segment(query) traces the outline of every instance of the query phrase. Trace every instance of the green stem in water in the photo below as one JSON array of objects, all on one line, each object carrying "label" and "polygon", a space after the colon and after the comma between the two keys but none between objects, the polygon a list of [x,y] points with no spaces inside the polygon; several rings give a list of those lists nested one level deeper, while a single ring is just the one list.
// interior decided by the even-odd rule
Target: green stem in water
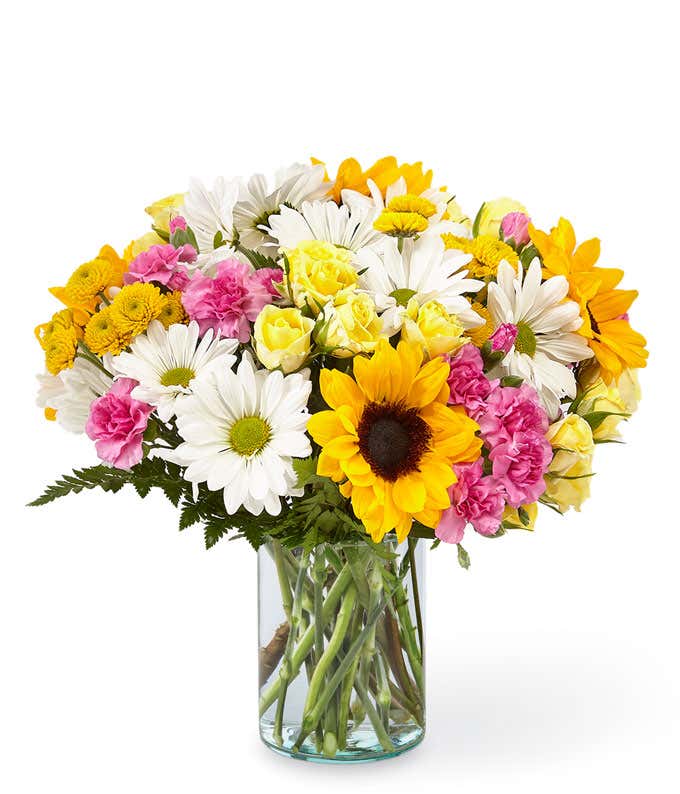
[{"label": "green stem in water", "polygon": [[[315,727],[323,714],[330,699],[334,694],[355,658],[360,652],[370,633],[381,613],[381,609],[379,605],[372,614],[368,614],[364,627],[357,637],[340,663],[325,688],[320,692],[310,712],[305,711],[300,731],[296,739],[293,751],[297,751],[304,740]],[[314,702],[308,698],[310,704]]]},{"label": "green stem in water", "polygon": [[[355,679],[357,675],[361,654],[357,654],[355,658],[352,662],[346,674],[341,686],[338,711],[338,729],[337,742],[339,750],[345,750],[347,743],[347,728],[350,715],[350,703]],[[359,610],[355,610],[350,635],[351,640],[350,645],[354,642],[360,630],[361,624],[361,615]]]},{"label": "green stem in water", "polygon": [[358,676],[355,682],[355,687],[378,738],[381,745],[386,752],[394,751],[394,746],[387,732],[375,707],[371,701],[368,691]]},{"label": "green stem in water", "polygon": [[423,623],[419,590],[418,578],[416,566],[416,556],[415,554],[417,541],[409,536],[408,541],[408,551],[414,603],[416,617],[421,660],[423,659],[424,649],[424,638]]},{"label": "green stem in water", "polygon": [[283,743],[282,727],[287,689],[291,679],[292,669],[292,656],[296,637],[299,632],[302,615],[302,589],[308,561],[309,553],[305,551],[300,563],[293,599],[290,621],[290,629],[281,665],[279,676],[282,682],[275,716],[274,731],[274,739],[280,747]]},{"label": "green stem in water", "polygon": [[[349,627],[357,595],[355,587],[350,585],[344,596],[337,617],[333,632],[321,657],[317,661],[316,668],[308,689],[303,715],[307,715],[314,709],[318,702],[324,680],[333,660],[341,649],[342,643]],[[331,698],[329,694],[327,701]]]},{"label": "green stem in water", "polygon": [[[326,577],[325,564],[325,555],[322,547],[318,547],[316,551],[312,573],[312,577],[314,584],[314,627],[315,631],[314,638],[314,654],[316,664],[321,659],[324,648],[323,605],[323,585]],[[321,752],[323,745],[323,730],[320,724],[316,730],[316,746],[317,752]]]},{"label": "green stem in water", "polygon": [[279,541],[272,541],[271,546],[272,555],[275,563],[281,594],[282,603],[287,620],[290,624],[291,618],[293,601],[292,599],[288,576],[286,570],[286,566],[283,549]]},{"label": "green stem in water", "polygon": [[[349,566],[345,566],[340,573],[327,595],[323,605],[322,616],[323,625],[328,624],[334,616],[336,607],[341,597],[352,581],[352,575]],[[296,677],[305,659],[314,646],[315,626],[309,626],[302,637],[292,656],[291,681]],[[282,682],[280,675],[261,696],[259,707],[260,717],[264,714],[277,698],[281,689]]]}]

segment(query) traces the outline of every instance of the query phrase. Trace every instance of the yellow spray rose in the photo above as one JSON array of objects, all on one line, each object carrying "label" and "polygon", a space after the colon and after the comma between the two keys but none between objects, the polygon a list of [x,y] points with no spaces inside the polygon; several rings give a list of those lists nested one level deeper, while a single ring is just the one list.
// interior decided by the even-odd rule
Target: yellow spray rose
[{"label": "yellow spray rose", "polygon": [[581,504],[590,496],[590,477],[592,473],[592,463],[594,448],[593,434],[589,424],[581,417],[576,414],[570,414],[551,425],[546,435],[555,451],[554,456],[546,476],[546,486],[545,496],[556,504],[560,512],[565,512],[571,507],[580,510]]},{"label": "yellow spray rose", "polygon": [[407,303],[401,334],[403,340],[420,344],[430,358],[458,350],[467,340],[464,335],[464,329],[457,317],[448,313],[442,304],[433,300],[426,302],[420,307],[416,298],[411,298]]},{"label": "yellow spray rose", "polygon": [[608,441],[620,438],[619,424],[625,417],[614,414],[622,414],[630,415],[637,409],[640,396],[640,391],[636,370],[625,369],[617,379],[608,384],[598,375],[592,377],[584,385],[584,397],[578,406],[577,412],[582,416],[594,412],[610,412],[614,415],[608,416],[593,430],[594,439],[600,441]]},{"label": "yellow spray rose", "polygon": [[184,202],[184,193],[178,193],[162,198],[145,208],[145,212],[153,218],[153,226],[169,234],[169,224],[170,220],[178,215],[178,211]]},{"label": "yellow spray rose", "polygon": [[317,339],[325,348],[332,348],[332,355],[338,357],[348,357],[355,354],[374,350],[381,335],[382,323],[377,314],[374,301],[366,294],[353,292],[340,295],[334,304],[328,303],[323,312],[323,320]]},{"label": "yellow spray rose", "polygon": [[335,300],[355,290],[358,277],[357,272],[352,263],[352,253],[346,249],[319,240],[302,241],[296,248],[284,250],[290,267],[286,279],[286,285],[296,306],[301,307],[308,306],[316,316],[329,300]]},{"label": "yellow spray rose", "polygon": [[510,198],[505,197],[492,200],[484,203],[480,209],[477,235],[489,235],[498,239],[500,227],[503,217],[509,213],[514,212],[527,212],[526,208],[519,202]]},{"label": "yellow spray rose", "polygon": [[123,254],[123,258],[128,264],[140,254],[148,250],[155,245],[162,245],[166,243],[156,232],[151,231],[132,241],[128,245],[125,249]]},{"label": "yellow spray rose", "polygon": [[314,320],[304,317],[298,308],[281,308],[271,305],[266,305],[258,316],[254,326],[255,348],[257,356],[263,365],[270,370],[279,368],[286,374],[298,369],[303,365],[310,351],[312,330],[315,324]]},{"label": "yellow spray rose", "polygon": [[538,504],[534,502],[521,507],[522,510],[528,523],[524,524],[519,515],[519,509],[513,508],[509,505],[505,507],[502,518],[503,524],[510,528],[523,529],[532,532],[535,528],[535,524],[538,513]]}]

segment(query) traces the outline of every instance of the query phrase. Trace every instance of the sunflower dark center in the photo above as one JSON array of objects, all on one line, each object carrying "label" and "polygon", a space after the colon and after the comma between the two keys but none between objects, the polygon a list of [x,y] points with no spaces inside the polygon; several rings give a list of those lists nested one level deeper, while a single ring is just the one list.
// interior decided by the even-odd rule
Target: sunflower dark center
[{"label": "sunflower dark center", "polygon": [[386,480],[393,481],[410,472],[417,470],[419,462],[427,449],[432,436],[430,428],[414,408],[408,409],[399,404],[385,403],[369,403],[365,408],[358,426],[359,449],[374,473]]},{"label": "sunflower dark center", "polygon": [[587,305],[587,309],[591,327],[594,333],[600,333],[599,326],[589,307]]}]

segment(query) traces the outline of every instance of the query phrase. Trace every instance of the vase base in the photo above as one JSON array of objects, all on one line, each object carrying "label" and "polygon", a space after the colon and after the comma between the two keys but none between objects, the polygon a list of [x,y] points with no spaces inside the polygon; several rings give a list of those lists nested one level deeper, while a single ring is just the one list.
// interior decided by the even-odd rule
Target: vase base
[{"label": "vase base", "polygon": [[418,746],[424,738],[424,730],[418,726],[409,726],[391,737],[394,748],[386,751],[377,741],[375,734],[370,728],[352,730],[345,749],[336,751],[334,755],[326,755],[322,752],[318,752],[313,741],[305,741],[298,750],[293,751],[294,737],[297,732],[284,730],[283,744],[277,744],[273,737],[273,724],[262,722],[260,728],[260,735],[264,744],[277,754],[291,758],[319,763],[335,763],[340,764],[369,762],[392,758]]}]

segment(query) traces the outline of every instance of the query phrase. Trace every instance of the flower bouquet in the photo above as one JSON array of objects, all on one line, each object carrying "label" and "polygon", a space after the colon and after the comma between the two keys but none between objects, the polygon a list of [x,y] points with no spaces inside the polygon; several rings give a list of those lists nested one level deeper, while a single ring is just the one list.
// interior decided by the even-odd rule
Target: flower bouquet
[{"label": "flower bouquet", "polygon": [[534,527],[540,505],[564,514],[587,498],[595,445],[619,441],[619,423],[634,412],[639,398],[636,371],[646,364],[645,340],[629,323],[628,312],[638,293],[620,288],[622,270],[598,266],[599,240],[576,243],[574,229],[564,218],[548,232],[535,228],[524,206],[507,198],[486,202],[471,222],[449,190],[432,184],[432,172],[385,157],[364,171],[355,159],[345,160],[331,179],[323,163],[291,166],[269,182],[259,174],[247,181],[218,179],[210,188],[195,180],[186,191],[148,206],[152,229],[129,244],[121,257],[108,245],[51,292],[64,306],[35,332],[46,358],[38,398],[47,418],[91,439],[101,463],[62,477],[32,504],[96,487],[115,492],[130,483],[142,497],[159,487],[180,511],[179,528],[202,524],[207,548],[224,537],[245,539],[258,551],[260,590],[260,727],[263,740],[274,749],[302,758],[354,761],[391,756],[420,742],[425,726],[423,591],[423,544],[454,544],[462,567],[470,564],[462,542],[466,528],[490,539]]}]

